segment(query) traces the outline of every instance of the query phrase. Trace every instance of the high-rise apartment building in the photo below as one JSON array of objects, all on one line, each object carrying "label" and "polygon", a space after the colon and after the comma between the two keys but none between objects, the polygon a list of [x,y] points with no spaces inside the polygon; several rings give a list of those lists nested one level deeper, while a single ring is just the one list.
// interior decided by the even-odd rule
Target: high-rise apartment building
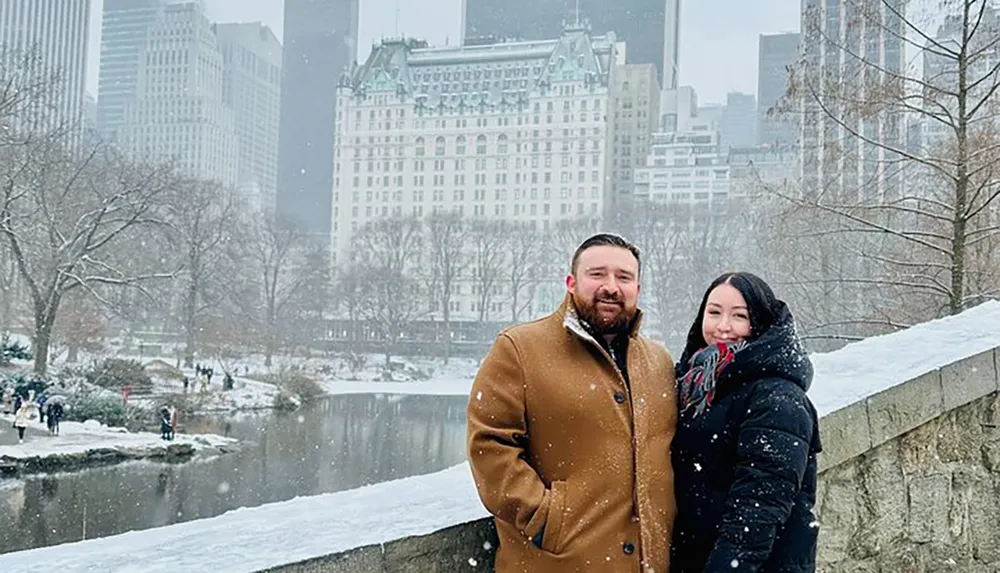
[{"label": "high-rise apartment building", "polygon": [[[1000,7],[986,6],[981,15],[977,6],[969,15],[969,24],[975,32],[963,41],[966,19],[960,5],[947,8],[944,20],[938,28],[935,40],[942,45],[951,46],[956,50],[965,43],[970,54],[965,72],[965,83],[970,86],[966,96],[967,107],[974,108],[982,102],[972,122],[979,123],[988,118],[996,126],[1000,126],[1000,120],[993,111],[985,111],[1000,106],[1000,95],[995,91],[998,80],[997,70],[1000,65],[1000,44],[996,41],[1000,34]],[[957,143],[956,130],[947,122],[937,121],[934,116],[946,117],[946,112],[957,118],[959,98],[955,95],[960,73],[956,57],[929,49],[923,56],[923,80],[927,86],[923,91],[927,101],[919,107],[928,113],[914,114],[909,132],[919,128],[919,133],[913,137],[917,138],[923,150],[936,156],[951,155]]]},{"label": "high-rise apartment building", "polygon": [[659,80],[664,89],[675,89],[677,82],[680,0],[622,0],[615,2],[596,0],[463,0],[463,26],[465,43],[480,43],[484,37],[497,41],[508,39],[535,41],[559,37],[565,26],[586,20],[594,33],[614,32],[618,38],[627,44],[626,63],[652,63],[659,74]]},{"label": "high-rise apartment building", "polygon": [[359,0],[284,0],[283,53],[277,184],[277,211],[303,225],[308,231],[321,236],[329,236],[333,176],[334,128],[337,99],[336,94],[338,77],[357,61]]},{"label": "high-rise apartment building", "polygon": [[792,113],[779,107],[788,94],[790,74],[790,70],[799,59],[801,36],[797,32],[788,34],[760,35],[759,42],[757,104],[757,143],[765,145],[782,146],[796,143],[798,139],[797,117]]},{"label": "high-rise apartment building", "polygon": [[608,107],[615,64],[615,35],[591,37],[584,28],[569,28],[556,40],[456,47],[430,48],[423,42],[399,39],[383,41],[352,77],[343,79],[338,98],[334,186],[332,250],[336,261],[346,261],[353,234],[370,220],[393,215],[425,216],[436,211],[455,211],[469,218],[499,218],[530,223],[542,230],[563,219],[600,216],[604,208],[609,129]]},{"label": "high-rise apartment building", "polygon": [[650,149],[650,137],[654,130],[658,131],[660,88],[655,67],[651,64],[628,64],[615,69],[610,107],[612,129],[610,156],[608,208],[613,211],[620,204],[628,204],[633,197],[634,181],[634,169],[644,166]]},{"label": "high-rise apartment building", "polygon": [[84,109],[86,66],[90,2],[59,0],[0,0],[0,46],[10,61],[0,62],[0,66],[16,65],[13,60],[15,54],[32,52],[38,59],[39,71],[48,76],[55,76],[59,84],[49,91],[51,99],[37,103],[38,116],[29,118],[17,118],[22,122],[26,122],[25,129],[37,127],[44,129],[61,125],[82,128]]},{"label": "high-rise apartment building", "polygon": [[157,20],[166,0],[104,0],[103,5],[97,109],[97,127],[103,137],[112,138],[116,136],[118,128],[125,122],[125,106],[135,98],[139,83],[139,71],[142,64],[141,55],[145,48],[149,30]]},{"label": "high-rise apartment building", "polygon": [[901,185],[898,157],[891,150],[905,146],[904,119],[899,111],[884,111],[876,114],[864,113],[840,94],[849,93],[863,94],[866,86],[891,83],[894,76],[901,76],[904,65],[903,43],[907,33],[903,20],[906,8],[904,0],[887,0],[873,4],[833,0],[803,0],[802,49],[804,67],[801,72],[802,92],[802,172],[803,192],[812,195],[822,193],[832,197],[886,198],[899,195]]},{"label": "high-rise apartment building", "polygon": [[223,101],[233,111],[237,138],[239,142],[238,179],[240,187],[252,191],[256,204],[268,211],[273,210],[275,200],[279,128],[282,46],[270,28],[258,22],[217,24],[215,28],[223,59]]},{"label": "high-rise apartment building", "polygon": [[754,95],[737,92],[729,92],[727,96],[726,104],[722,109],[719,123],[720,141],[721,150],[725,152],[734,147],[748,147],[756,145],[757,111],[757,103]]},{"label": "high-rise apartment building", "polygon": [[118,129],[118,143],[130,153],[153,160],[174,162],[179,170],[189,176],[217,181],[223,184],[234,185],[238,184],[238,148],[233,111],[225,104],[223,97],[224,68],[222,52],[213,27],[206,17],[199,3],[166,4],[155,24],[149,27],[147,41],[139,56],[140,63],[135,97],[125,105],[124,123]]}]

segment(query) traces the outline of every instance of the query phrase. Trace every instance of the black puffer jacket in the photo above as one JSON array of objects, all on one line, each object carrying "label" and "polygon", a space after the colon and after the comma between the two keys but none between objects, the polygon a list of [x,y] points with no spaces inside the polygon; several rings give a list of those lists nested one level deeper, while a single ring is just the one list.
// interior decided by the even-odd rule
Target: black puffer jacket
[{"label": "black puffer jacket", "polygon": [[[672,452],[678,510],[672,546],[671,573],[810,573],[814,572],[818,526],[812,511],[816,494],[817,465],[816,454],[821,450],[816,411],[806,395],[814,373],[810,361],[795,335],[793,319],[782,302],[773,326],[736,355],[717,380],[714,401],[706,411],[696,417],[693,408],[681,413]],[[678,381],[688,369],[689,364],[678,365]]]}]

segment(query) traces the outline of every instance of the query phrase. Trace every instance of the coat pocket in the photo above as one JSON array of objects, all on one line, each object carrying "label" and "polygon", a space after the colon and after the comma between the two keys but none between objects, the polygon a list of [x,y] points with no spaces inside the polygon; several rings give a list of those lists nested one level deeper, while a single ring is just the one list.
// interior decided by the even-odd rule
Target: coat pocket
[{"label": "coat pocket", "polygon": [[563,481],[553,481],[550,488],[551,494],[551,499],[543,536],[541,548],[549,553],[558,554],[562,548],[560,542],[565,516],[567,487],[567,482]]}]

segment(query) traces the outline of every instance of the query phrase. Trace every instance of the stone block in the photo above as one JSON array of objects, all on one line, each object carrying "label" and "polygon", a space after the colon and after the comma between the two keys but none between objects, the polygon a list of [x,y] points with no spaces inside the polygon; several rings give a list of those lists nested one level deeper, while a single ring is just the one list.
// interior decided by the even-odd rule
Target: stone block
[{"label": "stone block", "polygon": [[867,399],[872,446],[877,446],[918,427],[941,415],[944,411],[941,372],[937,370],[873,395]]},{"label": "stone block", "polygon": [[1000,564],[1000,478],[995,477],[976,480],[972,487],[971,497],[974,501],[970,504],[968,517],[969,521],[969,533],[973,556],[979,561],[987,563],[995,563]]},{"label": "stone block", "polygon": [[350,550],[345,552],[316,558],[263,570],[258,573],[383,573],[383,556],[382,547],[378,545],[373,545]]},{"label": "stone block", "polygon": [[971,403],[950,411],[940,418],[938,426],[937,453],[940,460],[945,464],[956,463],[971,466],[981,466],[981,444],[986,443],[983,423],[989,405],[985,398],[977,400]]},{"label": "stone block", "polygon": [[933,475],[913,477],[909,484],[909,497],[908,526],[907,535],[910,541],[918,543],[928,543],[932,542],[945,543],[949,540],[949,512],[951,488],[951,476],[947,474],[933,474]]},{"label": "stone block", "polygon": [[906,476],[923,475],[942,472],[942,464],[937,454],[937,448],[941,418],[938,418],[907,433],[900,438],[900,451],[901,465]]},{"label": "stone block", "polygon": [[455,526],[426,535],[398,540],[385,544],[384,573],[452,573],[456,571],[474,571],[492,572],[495,553],[498,544],[492,519],[485,519]]},{"label": "stone block", "polygon": [[870,450],[872,446],[867,406],[864,400],[828,414],[820,419],[819,424],[824,451],[821,453],[818,461],[819,471],[823,472],[846,461],[854,458]]},{"label": "stone block", "polygon": [[859,524],[854,549],[855,555],[875,556],[891,545],[893,541],[905,535],[908,502],[905,489],[899,485],[906,482],[901,467],[899,451],[899,441],[895,440],[873,449],[870,453],[857,461],[858,467]]},{"label": "stone block", "polygon": [[941,369],[941,379],[944,397],[944,408],[948,411],[998,391],[998,383],[995,350],[990,350],[946,366]]}]

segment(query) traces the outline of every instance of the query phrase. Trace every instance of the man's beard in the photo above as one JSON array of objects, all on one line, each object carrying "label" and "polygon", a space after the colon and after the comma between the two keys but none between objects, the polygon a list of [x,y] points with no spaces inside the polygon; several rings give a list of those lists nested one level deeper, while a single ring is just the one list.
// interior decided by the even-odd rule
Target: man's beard
[{"label": "man's beard", "polygon": [[[626,308],[624,301],[619,297],[607,295],[597,295],[590,301],[583,300],[574,294],[573,301],[580,319],[586,324],[593,334],[600,336],[622,334],[627,332],[636,314],[636,310],[634,307],[630,309]],[[597,306],[599,302],[607,302],[619,305],[619,311],[612,316],[601,313]]]}]

